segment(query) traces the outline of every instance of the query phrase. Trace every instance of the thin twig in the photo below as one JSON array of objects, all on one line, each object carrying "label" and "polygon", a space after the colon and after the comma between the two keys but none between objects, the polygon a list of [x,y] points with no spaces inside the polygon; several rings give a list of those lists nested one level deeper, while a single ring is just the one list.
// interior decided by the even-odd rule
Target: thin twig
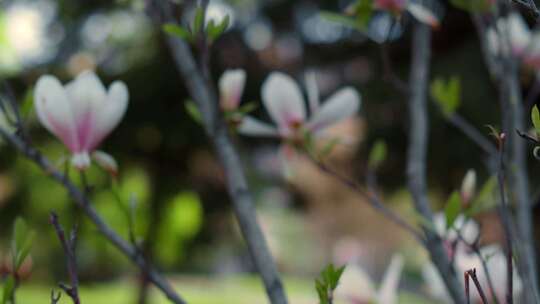
[{"label": "thin twig", "polygon": [[0,136],[20,152],[20,153],[33,162],[53,179],[64,187],[77,206],[84,212],[91,222],[93,222],[99,232],[112,244],[140,268],[146,270],[149,278],[156,287],[161,290],[170,301],[176,304],[182,304],[186,303],[161,274],[139,255],[136,249],[127,242],[113,230],[109,226],[96,211],[87,196],[70,180],[53,166],[50,161],[39,152],[19,137],[0,127]]},{"label": "thin twig", "polygon": [[55,212],[51,212],[50,217],[50,222],[53,226],[58,237],[62,245],[64,252],[66,256],[66,263],[69,276],[70,280],[70,287],[63,284],[58,284],[64,291],[72,300],[74,304],[81,304],[78,291],[79,284],[77,268],[75,248],[76,239],[77,235],[76,228],[72,230],[72,231],[68,239],[66,236],[64,230],[58,220],[58,216]]},{"label": "thin twig", "polygon": [[465,271],[464,273],[465,289],[466,304],[470,304],[470,292],[469,281],[470,277],[469,276],[469,272],[467,271]]},{"label": "thin twig", "polygon": [[[427,195],[426,171],[427,153],[428,126],[427,103],[427,89],[431,50],[431,29],[425,24],[415,22],[413,26],[412,49],[412,58],[409,82],[410,87],[409,104],[409,141],[407,155],[407,173],[409,188],[412,195],[416,211],[428,221],[432,221],[433,215]],[[428,227],[422,227],[426,238],[426,249],[430,252],[431,259],[438,270],[454,302],[459,303],[465,303],[463,289],[458,280],[453,266],[450,261],[440,237]]]},{"label": "thin twig", "polygon": [[372,208],[379,212],[388,219],[412,235],[420,244],[425,245],[425,240],[421,232],[419,231],[393,211],[387,207],[378,197],[375,190],[376,186],[373,174],[371,173],[372,177],[367,178],[371,181],[367,184],[370,190],[366,191],[353,181],[346,178],[335,171],[322,162],[312,157],[309,157],[312,161],[319,169],[350,189],[355,192],[366,198]]},{"label": "thin twig", "polygon": [[483,304],[487,304],[489,303],[487,299],[479,281],[476,275],[476,269],[471,269],[473,270],[468,270],[467,273],[468,273],[470,278],[472,279],[481,298]]},{"label": "thin twig", "polygon": [[[218,106],[218,97],[208,78],[204,76],[204,72],[207,67],[198,67],[188,44],[183,40],[173,37],[167,37],[167,42],[171,50],[174,61],[178,70],[182,75],[188,90],[203,117],[203,122],[207,134],[213,144],[219,159],[224,168],[228,190],[240,228],[255,266],[261,276],[268,296],[272,304],[284,304],[288,302],[275,262],[270,252],[264,235],[258,222],[253,198],[246,179],[239,156],[231,140],[226,122],[222,118]],[[160,0],[154,0],[147,2],[154,9],[149,9],[153,14],[161,12],[159,23],[168,22],[176,22],[172,16],[170,2]]]}]

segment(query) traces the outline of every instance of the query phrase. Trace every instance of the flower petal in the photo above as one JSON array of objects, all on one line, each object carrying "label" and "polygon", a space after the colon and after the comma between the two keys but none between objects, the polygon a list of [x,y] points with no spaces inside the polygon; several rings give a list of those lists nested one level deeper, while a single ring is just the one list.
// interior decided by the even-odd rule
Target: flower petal
[{"label": "flower petal", "polygon": [[360,105],[360,96],[355,89],[348,87],[340,90],[330,97],[315,114],[308,123],[308,128],[315,132],[325,128],[356,114]]},{"label": "flower petal", "polygon": [[113,156],[105,152],[98,150],[97,150],[92,153],[92,157],[96,162],[99,166],[108,172],[113,176],[117,176],[118,172],[118,166],[116,161]]},{"label": "flower petal", "polygon": [[244,135],[252,136],[275,137],[279,136],[278,132],[276,128],[270,125],[252,117],[248,116],[243,118],[241,123],[238,128],[238,132]]},{"label": "flower petal", "polygon": [[376,293],[373,282],[367,273],[361,268],[355,264],[348,264],[341,277],[338,285],[334,292],[336,299],[346,300],[350,303],[368,303],[375,299]]},{"label": "flower petal", "polygon": [[[507,27],[509,40],[511,45],[512,52],[516,55],[521,55],[525,50],[529,51],[528,48],[531,42],[531,32],[521,15],[515,13],[511,13],[506,20]],[[503,30],[499,25],[499,31]],[[502,37],[506,37],[505,33]]]},{"label": "flower petal", "polygon": [[440,26],[440,22],[439,20],[433,12],[426,7],[417,3],[408,3],[407,8],[408,12],[416,19],[421,22],[429,25],[434,28],[438,28]]},{"label": "flower petal", "polygon": [[308,98],[310,114],[312,115],[317,111],[319,107],[320,101],[319,91],[316,78],[316,74],[313,72],[307,72],[305,76],[305,80]]},{"label": "flower petal", "polygon": [[395,254],[392,258],[390,265],[387,270],[383,277],[380,288],[377,295],[377,303],[383,303],[392,304],[397,303],[398,290],[400,278],[404,263],[402,255]]},{"label": "flower petal", "polygon": [[42,125],[61,140],[72,152],[78,151],[78,141],[76,135],[76,128],[74,116],[66,93],[60,82],[54,77],[49,75],[45,75],[40,77],[36,85],[34,96],[35,105],[38,118]]},{"label": "flower petal", "polygon": [[300,89],[294,79],[287,75],[279,72],[272,72],[262,86],[262,96],[263,102],[267,110],[271,117],[276,123],[282,133],[288,133],[291,124],[296,123],[300,123],[304,121],[306,115],[304,101]]},{"label": "flower petal", "polygon": [[244,70],[238,69],[233,70],[228,70],[224,72],[219,81],[220,100],[220,104],[223,110],[233,110],[237,108],[241,100],[241,97],[244,90],[246,78],[246,74]]},{"label": "flower petal", "polygon": [[110,87],[107,94],[106,102],[98,109],[94,128],[91,139],[88,147],[91,152],[120,122],[124,115],[127,109],[129,96],[128,89],[124,82],[120,81],[114,81]]}]

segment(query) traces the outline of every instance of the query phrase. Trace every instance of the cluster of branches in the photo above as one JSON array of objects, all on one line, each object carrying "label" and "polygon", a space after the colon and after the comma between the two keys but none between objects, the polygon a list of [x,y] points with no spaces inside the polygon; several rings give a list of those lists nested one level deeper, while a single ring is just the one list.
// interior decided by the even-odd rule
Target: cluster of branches
[{"label": "cluster of branches", "polygon": [[[529,183],[526,171],[526,142],[520,139],[515,130],[525,130],[524,105],[518,79],[518,65],[512,57],[496,58],[487,49],[484,55],[491,74],[499,89],[503,131],[497,135],[498,144],[494,144],[457,113],[448,116],[448,120],[488,154],[498,165],[489,169],[499,174],[500,202],[499,212],[506,236],[509,269],[508,280],[507,302],[512,303],[512,260],[515,251],[518,270],[526,283],[525,298],[527,303],[539,302],[532,227]],[[274,304],[284,304],[288,302],[281,280],[257,219],[253,198],[236,149],[231,140],[227,125],[218,106],[218,97],[209,75],[209,45],[204,41],[196,46],[200,56],[195,56],[191,47],[185,40],[167,36],[167,42],[178,70],[199,110],[206,132],[214,147],[227,178],[227,186],[238,222],[252,259],[263,282],[270,302]],[[391,81],[408,97],[409,127],[408,131],[407,172],[408,185],[417,212],[425,219],[432,222],[434,213],[427,195],[426,173],[429,130],[427,107],[432,28],[414,20],[413,25],[411,66],[408,84],[392,76]],[[0,127],[0,136],[8,142],[27,158],[32,161],[46,174],[66,188],[73,201],[94,224],[100,233],[112,244],[141,269],[150,282],[163,292],[172,303],[187,303],[144,256],[133,241],[126,241],[106,223],[93,207],[88,191],[79,187],[66,175],[53,166],[31,143],[17,104],[13,98],[7,98],[1,109],[10,108],[14,115],[14,131]],[[408,232],[427,249],[433,263],[440,273],[454,302],[465,303],[468,299],[468,286],[461,286],[451,260],[446,253],[443,241],[438,234],[425,224],[418,226],[409,223],[387,207],[377,195],[374,173],[368,171],[367,191],[354,182],[342,177],[319,159],[313,158],[314,162],[325,172],[333,176],[368,199],[370,205]],[[70,285],[59,285],[74,303],[79,303],[77,270],[75,255],[75,234],[65,235],[56,215],[52,213],[51,221],[65,251]],[[147,0],[148,12],[158,25],[175,22],[173,5],[171,1]],[[493,25],[499,16],[493,18],[477,15],[472,15],[482,42],[486,48],[486,28]],[[514,215],[506,200],[505,186],[510,189],[517,210]],[[506,2],[500,1],[499,5],[502,15],[512,9]],[[519,1],[538,15],[536,7],[532,1]],[[471,270],[462,275],[471,277],[480,291],[475,272]],[[202,9],[202,21],[208,1],[203,0],[198,4]],[[53,292],[51,296],[51,303],[58,303],[59,296]],[[507,164],[514,169],[508,172],[508,183],[505,177]],[[470,244],[471,248],[481,256],[475,244]]]}]

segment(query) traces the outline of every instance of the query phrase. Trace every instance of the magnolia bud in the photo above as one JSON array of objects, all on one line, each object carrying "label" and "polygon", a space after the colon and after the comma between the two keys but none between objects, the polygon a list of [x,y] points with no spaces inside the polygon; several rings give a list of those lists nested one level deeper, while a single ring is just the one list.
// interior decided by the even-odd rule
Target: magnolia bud
[{"label": "magnolia bud", "polygon": [[96,150],[96,151],[92,153],[92,157],[99,166],[108,172],[113,176],[117,176],[118,172],[118,166],[116,161],[111,155],[106,153],[102,151]]},{"label": "magnolia bud", "polygon": [[476,188],[476,174],[475,170],[471,169],[469,169],[463,179],[461,187],[461,194],[462,200],[465,205],[468,205],[470,201],[475,194]]}]

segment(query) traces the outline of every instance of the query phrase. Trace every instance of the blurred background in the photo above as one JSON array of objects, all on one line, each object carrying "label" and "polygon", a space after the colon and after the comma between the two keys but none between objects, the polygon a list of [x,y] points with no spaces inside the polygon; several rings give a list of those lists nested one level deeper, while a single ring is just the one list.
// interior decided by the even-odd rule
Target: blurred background
[{"label": "blurred background", "polygon": [[[127,221],[121,205],[133,197],[136,202],[136,234],[148,256],[175,281],[178,290],[192,303],[265,303],[264,295],[235,222],[224,183],[224,176],[200,125],[185,111],[184,103],[189,97],[163,40],[165,34],[146,16],[143,0],[91,1],[0,1],[0,77],[9,83],[23,110],[34,144],[54,161],[68,154],[60,142],[38,125],[30,94],[38,76],[51,73],[66,82],[85,69],[95,69],[107,86],[117,78],[129,85],[130,103],[126,117],[100,148],[116,157],[121,171],[116,181],[96,167],[89,171],[94,206],[115,229],[127,238]],[[382,195],[389,206],[414,223],[415,219],[405,181],[406,134],[407,126],[406,97],[387,80],[383,56],[387,56],[395,73],[405,80],[409,70],[411,23],[407,15],[396,23],[388,13],[378,13],[365,34],[320,16],[322,11],[343,12],[351,1],[211,0],[207,17],[218,20],[229,14],[232,25],[212,47],[211,70],[214,81],[228,68],[244,68],[248,79],[242,102],[260,102],[260,86],[270,71],[285,71],[303,84],[306,71],[315,72],[322,99],[347,84],[356,87],[363,97],[359,116],[335,127],[335,132],[354,140],[333,150],[330,157],[333,167],[363,183],[368,153],[376,139],[386,140],[389,155],[378,171]],[[406,258],[399,303],[430,303],[420,272],[426,253],[406,234],[371,209],[362,198],[299,157],[285,173],[280,168],[278,156],[279,141],[235,136],[259,210],[259,218],[294,303],[316,303],[313,280],[327,262],[343,263],[354,256],[377,283],[394,253],[401,252]],[[163,303],[155,290],[146,295],[144,279],[128,261],[101,238],[70,201],[65,190],[4,144],[0,146],[0,275],[8,272],[10,230],[15,216],[23,216],[37,233],[31,256],[23,270],[22,304],[43,303],[57,281],[67,281],[63,253],[48,221],[48,213],[55,209],[65,227],[79,226],[78,258],[85,302],[134,303]],[[477,34],[467,13],[445,5],[434,9],[444,20],[434,34],[432,75],[461,77],[463,98],[459,113],[487,135],[486,124],[500,125],[498,100],[483,61]],[[450,192],[458,188],[467,169],[477,169],[479,184],[487,181],[486,155],[446,122],[438,109],[430,103],[429,189],[435,209],[440,209]],[[499,230],[488,212],[478,217],[490,236],[481,241],[494,242]],[[531,86],[534,76],[524,71],[521,83],[526,90]],[[184,21],[192,14],[191,5],[177,14]],[[262,119],[269,120],[261,106],[254,113]],[[110,185],[123,199],[117,202]],[[533,178],[532,189],[537,189],[538,180]],[[531,173],[538,167],[531,161]]]}]

